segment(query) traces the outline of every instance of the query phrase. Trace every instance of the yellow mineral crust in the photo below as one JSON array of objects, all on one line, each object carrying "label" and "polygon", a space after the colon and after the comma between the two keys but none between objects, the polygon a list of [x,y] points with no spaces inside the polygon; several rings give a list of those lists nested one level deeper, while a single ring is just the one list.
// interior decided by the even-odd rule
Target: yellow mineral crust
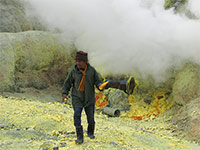
[{"label": "yellow mineral crust", "polygon": [[[151,120],[155,118],[157,116],[161,114],[171,108],[172,105],[173,107],[174,101],[173,103],[170,99],[166,99],[165,94],[164,92],[160,92],[155,95],[155,97],[154,101],[150,104],[145,103],[143,98],[138,101],[136,101],[134,95],[130,95],[128,96],[128,100],[130,107],[130,111],[127,112],[121,115],[121,117],[126,117],[131,118],[135,120]],[[108,103],[107,97],[101,92],[96,92],[96,104],[95,102],[96,109],[101,109],[105,107]]]},{"label": "yellow mineral crust", "polygon": [[[0,129],[0,149],[5,150],[37,150],[46,145],[50,146],[54,145],[58,146],[60,150],[80,149],[91,150],[117,149],[118,150],[125,149],[130,150],[134,149],[143,150],[151,150],[159,149],[157,150],[172,149],[182,150],[198,148],[198,145],[189,142],[179,137],[173,135],[171,131],[176,130],[176,126],[168,123],[168,117],[165,116],[161,117],[157,116],[154,120],[144,120],[138,121],[130,118],[112,117],[108,117],[99,113],[95,114],[96,127],[95,130],[95,139],[92,140],[87,137],[87,121],[85,113],[83,111],[82,122],[84,133],[84,143],[80,145],[76,145],[75,142],[76,138],[75,129],[73,125],[73,109],[68,105],[60,103],[42,103],[39,101],[33,101],[26,99],[26,100],[18,98],[12,97],[5,98],[0,96],[0,124],[8,126]],[[142,115],[143,113],[137,110],[137,115]],[[158,108],[167,108],[160,104]]]}]

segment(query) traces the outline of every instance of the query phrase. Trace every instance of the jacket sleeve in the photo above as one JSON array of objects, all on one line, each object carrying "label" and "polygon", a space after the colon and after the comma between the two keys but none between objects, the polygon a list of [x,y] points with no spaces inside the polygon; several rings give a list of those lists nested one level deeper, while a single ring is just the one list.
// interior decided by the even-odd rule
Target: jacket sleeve
[{"label": "jacket sleeve", "polygon": [[66,79],[65,79],[62,91],[62,95],[63,94],[69,95],[68,94],[72,86],[73,82],[73,73],[71,70],[69,74],[68,74]]},{"label": "jacket sleeve", "polygon": [[95,78],[94,76],[95,82],[96,83],[94,83],[96,87],[100,90],[99,87],[102,83],[102,82],[99,77],[98,72],[97,74],[96,70],[93,70],[96,72],[94,74]]}]

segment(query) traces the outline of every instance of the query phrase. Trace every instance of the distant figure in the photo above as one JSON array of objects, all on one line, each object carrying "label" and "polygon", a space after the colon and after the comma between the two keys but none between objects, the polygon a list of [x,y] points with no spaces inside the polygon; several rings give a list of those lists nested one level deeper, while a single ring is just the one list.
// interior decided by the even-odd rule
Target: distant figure
[{"label": "distant figure", "polygon": [[91,66],[88,62],[88,54],[82,51],[80,51],[76,53],[76,63],[73,67],[71,71],[69,73],[64,83],[63,89],[62,92],[62,97],[63,103],[66,99],[67,101],[67,96],[71,88],[72,88],[72,94],[71,92],[72,100],[72,104],[74,112],[74,125],[76,128],[77,140],[74,142],[78,144],[82,144],[84,140],[83,135],[83,128],[81,124],[81,116],[83,107],[87,116],[88,127],[87,130],[88,137],[92,138],[91,139],[95,138],[94,134],[95,126],[94,114],[95,110],[95,85],[100,91],[99,87],[103,84],[99,77],[94,67]]}]

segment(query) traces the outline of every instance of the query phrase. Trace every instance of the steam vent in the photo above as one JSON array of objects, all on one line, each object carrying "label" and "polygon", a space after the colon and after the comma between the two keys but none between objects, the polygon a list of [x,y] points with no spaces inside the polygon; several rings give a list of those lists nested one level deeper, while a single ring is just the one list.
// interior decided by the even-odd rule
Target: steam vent
[{"label": "steam vent", "polygon": [[126,150],[200,150],[200,144],[200,9],[200,0],[195,0],[111,0],[65,0],[61,1],[55,0],[0,0],[0,150]]}]

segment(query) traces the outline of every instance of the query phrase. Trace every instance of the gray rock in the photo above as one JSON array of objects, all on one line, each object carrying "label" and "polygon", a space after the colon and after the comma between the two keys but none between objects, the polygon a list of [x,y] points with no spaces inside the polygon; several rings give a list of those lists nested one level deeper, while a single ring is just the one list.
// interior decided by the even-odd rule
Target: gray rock
[{"label": "gray rock", "polygon": [[51,142],[46,142],[42,144],[39,148],[39,150],[59,150],[59,147],[53,143]]},{"label": "gray rock", "polygon": [[74,62],[73,57],[71,56],[74,49],[72,45],[62,42],[61,41],[59,35],[54,35],[48,32],[36,31],[27,31],[29,32],[13,33],[0,33],[0,71],[1,69],[0,76],[0,91],[12,91],[19,88],[28,87],[33,87],[39,89],[43,89],[48,87],[54,84],[62,84],[66,76],[67,71],[68,71]]},{"label": "gray rock", "polygon": [[110,89],[104,90],[104,94],[106,95],[108,100],[108,104],[110,108],[116,108],[120,110],[120,111],[129,110],[128,95],[124,92],[121,90],[112,88],[108,88]]},{"label": "gray rock", "polygon": [[8,128],[8,125],[0,124],[0,128]]},{"label": "gray rock", "polygon": [[116,146],[118,146],[117,142],[116,141],[112,141],[111,143]]},{"label": "gray rock", "polygon": [[188,140],[190,140],[195,141],[199,143],[200,141],[200,106],[200,97],[197,98],[189,101],[187,104],[177,111],[173,118],[173,122],[178,125],[177,131],[182,131]]},{"label": "gray rock", "polygon": [[26,2],[22,0],[0,0],[0,32],[20,32],[30,30],[45,30],[44,24],[43,26],[42,23],[40,23],[36,16],[34,17],[28,16],[25,6],[26,7],[28,6],[28,2],[24,3]]},{"label": "gray rock", "polygon": [[67,143],[60,143],[60,146],[58,147],[66,147]]},{"label": "gray rock", "polygon": [[181,105],[184,105],[188,103],[195,98],[199,97],[200,95],[200,66],[196,64],[189,63],[184,66],[183,67],[179,72],[175,78],[175,82],[173,86],[172,94],[175,102]]}]

